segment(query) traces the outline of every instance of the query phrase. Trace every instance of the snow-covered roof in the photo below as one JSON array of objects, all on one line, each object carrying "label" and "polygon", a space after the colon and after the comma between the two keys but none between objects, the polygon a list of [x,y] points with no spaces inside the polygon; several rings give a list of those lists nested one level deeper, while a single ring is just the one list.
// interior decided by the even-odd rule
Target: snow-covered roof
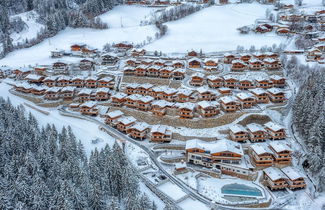
[{"label": "snow-covered roof", "polygon": [[175,164],[175,168],[177,169],[186,168],[187,166],[185,162],[178,162],[176,163]]},{"label": "snow-covered roof", "polygon": [[50,92],[55,92],[56,93],[61,91],[61,88],[59,87],[52,87],[46,90],[48,91],[46,91],[47,93]]},{"label": "snow-covered roof", "polygon": [[182,94],[186,96],[190,96],[193,92],[192,90],[188,89],[178,89],[178,90],[177,94]]},{"label": "snow-covered roof", "polygon": [[148,70],[153,69],[158,70],[162,68],[161,66],[157,65],[150,65],[152,66],[148,67]]},{"label": "snow-covered roof", "polygon": [[270,143],[269,144],[269,145],[274,151],[278,153],[284,151],[290,151],[290,152],[292,151],[290,147],[287,145],[286,144],[275,141],[274,141]]},{"label": "snow-covered roof", "polygon": [[287,167],[281,169],[284,174],[291,180],[295,180],[299,178],[305,178],[304,175],[303,175],[296,170],[296,169],[291,166],[287,166]]},{"label": "snow-covered roof", "polygon": [[270,129],[274,131],[278,131],[282,129],[286,129],[284,127],[278,124],[271,121],[269,122],[264,124],[265,127]]},{"label": "snow-covered roof", "polygon": [[87,107],[91,108],[97,105],[97,102],[93,101],[89,101],[87,102],[86,102],[80,105],[80,107]]},{"label": "snow-covered roof", "polygon": [[113,78],[109,77],[105,77],[100,79],[97,81],[109,82],[113,80]]},{"label": "snow-covered roof", "polygon": [[81,89],[78,94],[78,95],[85,94],[90,95],[91,94],[93,90],[84,88],[85,89]]},{"label": "snow-covered roof", "polygon": [[147,123],[143,122],[137,122],[130,127],[130,128],[135,129],[139,131],[143,131],[149,128],[150,127]]},{"label": "snow-covered roof", "polygon": [[204,58],[204,63],[207,62],[211,61],[217,63],[218,63],[218,59],[216,58],[206,58],[205,60]]},{"label": "snow-covered roof", "polygon": [[96,93],[104,92],[105,93],[109,93],[110,91],[110,89],[108,88],[103,87],[101,88],[96,89]]},{"label": "snow-covered roof", "polygon": [[70,81],[71,77],[63,75],[62,75],[56,80],[58,81],[65,80]]},{"label": "snow-covered roof", "polygon": [[247,65],[246,64],[244,61],[237,59],[235,60],[234,61],[233,59],[232,64],[239,63],[243,65]]},{"label": "snow-covered roof", "polygon": [[150,96],[143,96],[138,99],[138,100],[144,103],[146,103],[150,102],[154,100],[154,98]]},{"label": "snow-covered roof", "polygon": [[212,92],[213,91],[209,90],[209,88],[202,86],[203,87],[199,87],[197,90],[200,94],[208,92]]},{"label": "snow-covered roof", "polygon": [[127,94],[120,92],[117,93],[111,96],[112,97],[119,99],[123,99],[123,98],[127,97]]},{"label": "snow-covered roof", "polygon": [[278,62],[278,60],[271,58],[265,58],[263,61],[266,63],[273,63]]},{"label": "snow-covered roof", "polygon": [[78,80],[84,80],[85,79],[84,76],[74,76],[71,80],[71,81]]},{"label": "snow-covered roof", "polygon": [[265,132],[265,130],[262,125],[255,123],[251,123],[246,125],[247,129],[251,132],[256,132],[261,131]]},{"label": "snow-covered roof", "polygon": [[72,86],[65,86],[67,87],[63,87],[61,91],[64,92],[73,92],[76,88]]},{"label": "snow-covered roof", "polygon": [[278,168],[273,167],[269,167],[263,170],[266,175],[273,181],[275,181],[279,179],[286,179],[286,177],[284,173]]},{"label": "snow-covered roof", "polygon": [[120,118],[119,117],[118,122],[119,122],[125,125],[136,122],[137,120],[132,116],[124,116]]},{"label": "snow-covered roof", "polygon": [[186,69],[175,69],[174,72],[185,73],[186,71]]},{"label": "snow-covered roof", "polygon": [[250,145],[250,147],[257,155],[261,155],[266,153],[273,154],[271,150],[266,146],[261,144],[252,144],[254,145]]},{"label": "snow-covered roof", "polygon": [[209,101],[201,101],[196,104],[204,109],[210,107],[218,107],[219,105],[219,103],[217,102],[213,103]]},{"label": "snow-covered roof", "polygon": [[207,76],[208,81],[209,80],[213,80],[211,81],[216,80],[218,79],[219,80],[223,80],[223,78],[219,76],[215,75],[211,75]]},{"label": "snow-covered roof", "polygon": [[271,75],[270,78],[272,80],[278,80],[285,79],[285,77],[277,75]]},{"label": "snow-covered roof", "polygon": [[38,80],[42,78],[43,76],[32,74],[28,74],[30,75],[27,75],[25,79],[30,80]]},{"label": "snow-covered roof", "polygon": [[194,73],[191,77],[195,77],[204,78],[205,76],[203,73],[198,72]]},{"label": "snow-covered roof", "polygon": [[135,67],[131,66],[126,66],[122,69],[125,70],[130,70],[134,71],[135,69]]},{"label": "snow-covered roof", "polygon": [[138,100],[143,96],[141,95],[137,94],[133,94],[128,96],[125,98],[136,101],[137,100]]},{"label": "snow-covered roof", "polygon": [[134,83],[130,83],[128,84],[124,87],[129,88],[130,88],[134,89],[138,87],[139,87],[140,84]]},{"label": "snow-covered roof", "polygon": [[250,98],[254,98],[254,97],[251,93],[247,92],[241,92],[237,94],[236,93],[236,97],[242,100],[244,100]]},{"label": "snow-covered roof", "polygon": [[115,110],[115,111],[108,112],[107,115],[108,117],[113,118],[114,118],[124,115],[124,113],[123,112],[119,110]]},{"label": "snow-covered roof", "polygon": [[187,102],[183,103],[177,103],[176,106],[181,109],[184,108],[192,110],[194,110],[195,106],[195,103]]},{"label": "snow-covered roof", "polygon": [[225,97],[221,97],[220,100],[222,102],[226,104],[231,102],[235,102],[238,100],[233,96],[223,96]]},{"label": "snow-covered roof", "polygon": [[60,77],[58,76],[48,76],[50,77],[46,77],[43,81],[55,81]]},{"label": "snow-covered roof", "polygon": [[186,146],[185,148],[186,150],[191,149],[198,148],[196,149],[201,149],[205,151],[210,151],[210,154],[218,153],[227,151],[241,155],[244,155],[242,147],[239,143],[225,139],[212,142],[208,142],[197,139],[194,139],[186,141]]},{"label": "snow-covered roof", "polygon": [[196,61],[201,62],[201,59],[197,58],[198,57],[194,57],[190,59],[189,58],[188,62]]},{"label": "snow-covered roof", "polygon": [[151,133],[158,132],[156,133],[169,134],[172,132],[168,129],[168,126],[164,125],[153,125],[151,129]]},{"label": "snow-covered roof", "polygon": [[238,76],[233,74],[228,74],[223,76],[224,80],[235,79],[233,80],[238,80]]},{"label": "snow-covered roof", "polygon": [[243,126],[239,124],[234,124],[233,126],[232,124],[229,128],[232,133],[244,132],[248,132],[247,131],[244,126]]},{"label": "snow-covered roof", "polygon": [[156,100],[158,101],[153,101],[152,104],[152,106],[158,106],[163,108],[168,106],[172,106],[173,104],[173,103],[163,100]]},{"label": "snow-covered roof", "polygon": [[92,80],[97,81],[98,78],[94,76],[90,76],[86,78],[85,81]]},{"label": "snow-covered roof", "polygon": [[155,85],[153,85],[149,83],[144,83],[146,84],[141,84],[138,86],[145,89],[149,89],[153,87]]},{"label": "snow-covered roof", "polygon": [[254,89],[250,89],[250,92],[255,93],[253,94],[260,95],[266,93],[266,91],[264,89],[260,88],[256,88]]}]

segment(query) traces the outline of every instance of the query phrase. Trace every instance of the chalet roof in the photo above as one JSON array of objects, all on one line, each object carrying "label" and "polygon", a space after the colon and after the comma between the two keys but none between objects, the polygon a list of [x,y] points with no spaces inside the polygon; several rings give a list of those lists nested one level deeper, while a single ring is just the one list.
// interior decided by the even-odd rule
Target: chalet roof
[{"label": "chalet roof", "polygon": [[212,94],[212,91],[206,87],[202,86],[203,87],[199,87],[197,90],[200,94],[208,92],[211,92]]},{"label": "chalet roof", "polygon": [[125,98],[136,101],[137,100],[139,100],[142,96],[138,94],[133,94],[128,96]]},{"label": "chalet roof", "polygon": [[83,94],[90,95],[91,94],[93,90],[84,88],[80,90],[78,94],[79,95]]},{"label": "chalet roof", "polygon": [[182,94],[187,96],[191,96],[189,95],[193,94],[193,91],[189,89],[183,89],[185,88],[181,89],[178,89],[177,95],[178,94]]},{"label": "chalet roof", "polygon": [[159,70],[161,71],[165,70],[169,71],[173,71],[175,68],[171,66],[166,66],[168,67],[163,67]]},{"label": "chalet roof", "polygon": [[210,154],[218,153],[227,151],[241,155],[244,155],[242,147],[239,143],[225,139],[212,142],[208,142],[197,139],[194,139],[186,141],[186,146],[185,148],[186,150],[191,149],[195,149],[195,148],[204,150],[205,151],[210,151]]},{"label": "chalet roof", "polygon": [[26,76],[25,79],[30,80],[38,80],[42,78],[43,76],[32,74],[30,74]]},{"label": "chalet roof", "polygon": [[105,77],[100,79],[97,81],[109,82],[113,80],[113,78],[109,77]]},{"label": "chalet roof", "polygon": [[146,69],[150,66],[142,64],[138,66],[137,65],[136,69]]},{"label": "chalet roof", "polygon": [[243,65],[247,65],[246,64],[244,61],[237,59],[235,60],[234,61],[233,59],[232,64],[239,63]]},{"label": "chalet roof", "polygon": [[201,59],[197,58],[198,57],[194,57],[192,58],[191,58],[187,61],[189,62],[196,61],[201,62]]},{"label": "chalet roof", "polygon": [[246,125],[247,129],[251,132],[264,131],[265,133],[265,130],[262,125],[255,123],[251,123]]},{"label": "chalet roof", "polygon": [[250,147],[257,155],[261,155],[266,153],[273,154],[273,153],[267,146],[260,144],[252,144],[254,145],[250,145]]},{"label": "chalet roof", "polygon": [[271,75],[270,78],[272,80],[278,80],[285,79],[285,77],[277,75]]},{"label": "chalet roof", "polygon": [[164,63],[162,64],[166,63],[166,61],[161,59],[159,59],[153,62],[156,64],[157,63]]},{"label": "chalet roof", "polygon": [[101,88],[96,89],[96,93],[104,92],[105,93],[109,93],[110,91],[110,89],[108,88],[103,87]]},{"label": "chalet roof", "polygon": [[29,89],[33,87],[29,84],[25,82],[22,83],[18,83],[14,85],[17,87],[20,87],[25,89]]},{"label": "chalet roof", "polygon": [[284,173],[279,169],[274,167],[269,167],[263,170],[266,175],[273,181],[275,181],[279,179],[286,179],[286,177]]},{"label": "chalet roof", "polygon": [[71,77],[63,75],[59,76],[60,77],[56,80],[58,81],[65,80],[70,81],[71,79]]},{"label": "chalet roof", "polygon": [[34,87],[33,85],[33,89],[38,91],[42,91],[47,89],[47,87],[43,86],[39,86],[35,85]]},{"label": "chalet roof", "polygon": [[119,110],[115,110],[115,111],[108,112],[107,115],[108,117],[113,118],[124,115],[124,113],[123,112]]},{"label": "chalet roof", "polygon": [[286,144],[275,141],[271,141],[273,142],[269,143],[269,145],[275,152],[279,153],[285,151],[292,151],[290,147],[287,145]]},{"label": "chalet roof", "polygon": [[144,83],[146,84],[141,84],[137,87],[139,88],[140,87],[145,89],[149,89],[153,87],[155,85],[153,85],[149,83]]},{"label": "chalet roof", "polygon": [[195,103],[187,102],[183,103],[177,103],[176,105],[179,109],[183,109],[186,108],[184,109],[194,110],[195,106]]},{"label": "chalet roof", "polygon": [[225,52],[224,57],[232,56],[236,56],[234,54],[230,53],[226,53]]},{"label": "chalet roof", "polygon": [[203,73],[197,72],[195,73],[191,76],[192,78],[195,77],[204,78],[205,76]]},{"label": "chalet roof", "polygon": [[140,84],[136,83],[129,83],[124,87],[129,88],[133,88],[134,89],[140,86]]},{"label": "chalet roof", "polygon": [[18,70],[25,73],[28,72],[30,72],[32,70],[31,67],[20,67],[16,70]]},{"label": "chalet roof", "polygon": [[71,78],[71,81],[78,80],[84,80],[85,79],[84,76],[73,76],[75,77]]},{"label": "chalet roof", "polygon": [[224,80],[235,79],[233,80],[238,80],[238,76],[233,74],[228,74],[223,76]]},{"label": "chalet roof", "polygon": [[49,76],[51,77],[47,77],[42,81],[55,81],[60,77],[58,76]]},{"label": "chalet roof", "polygon": [[265,90],[261,88],[257,88],[253,89],[250,89],[250,92],[255,93],[253,94],[260,95],[266,93],[266,90]]},{"label": "chalet roof", "polygon": [[175,69],[174,72],[185,73],[186,71],[186,69]]},{"label": "chalet roof", "polygon": [[263,61],[266,63],[271,63],[280,62],[278,60],[271,58],[265,58]]},{"label": "chalet roof", "polygon": [[269,80],[268,76],[264,75],[258,75],[254,77],[254,80],[258,82],[266,81],[270,81]]},{"label": "chalet roof", "polygon": [[247,131],[244,126],[243,126],[239,124],[233,124],[235,125],[231,125],[229,128],[232,133],[247,132]]},{"label": "chalet roof", "polygon": [[174,60],[173,59],[172,64],[180,63],[184,65],[184,61],[178,60]]},{"label": "chalet roof", "polygon": [[141,132],[142,131],[143,131],[149,128],[150,127],[149,124],[148,124],[144,122],[137,122],[131,126],[130,129],[135,129]]},{"label": "chalet roof", "polygon": [[249,53],[241,53],[240,56],[242,57],[246,56],[244,57],[249,57],[253,56]]},{"label": "chalet roof", "polygon": [[96,106],[97,104],[97,102],[93,101],[90,101],[86,102],[80,105],[80,107],[87,107],[92,108]]},{"label": "chalet roof", "polygon": [[98,79],[98,78],[94,76],[90,76],[86,78],[85,81],[92,80],[97,81]]},{"label": "chalet roof", "polygon": [[281,169],[284,174],[291,180],[295,180],[299,178],[305,178],[305,176],[300,173],[294,168],[292,166],[288,166],[286,167]]},{"label": "chalet roof", "polygon": [[221,97],[220,100],[222,102],[226,104],[232,102],[237,102],[237,99],[233,96],[223,96],[225,97]]},{"label": "chalet roof", "polygon": [[175,104],[164,100],[156,100],[158,101],[153,101],[152,104],[152,106],[158,106],[162,108],[169,106],[173,106],[171,105]]},{"label": "chalet roof", "polygon": [[126,66],[122,69],[125,70],[133,70],[131,71],[135,70],[135,67],[131,66]]},{"label": "chalet roof", "polygon": [[205,58],[204,61],[204,63],[207,62],[211,61],[217,63],[218,63],[218,59],[216,58]]},{"label": "chalet roof", "polygon": [[278,94],[283,94],[284,92],[284,91],[278,88],[273,88],[275,87],[268,89],[267,90],[269,93],[277,95]]},{"label": "chalet roof", "polygon": [[152,65],[148,67],[148,71],[149,69],[153,69],[158,70],[162,68],[161,66],[156,65]]},{"label": "chalet roof", "polygon": [[186,168],[187,167],[186,162],[178,162],[176,163],[175,164],[175,169],[179,169]]},{"label": "chalet roof", "polygon": [[168,129],[168,126],[164,125],[153,125],[151,129],[151,133],[158,132],[156,133],[169,134],[172,132]]},{"label": "chalet roof", "polygon": [[48,91],[45,92],[49,93],[47,92],[53,92],[57,93],[61,91],[61,88],[59,87],[52,87],[46,90]]},{"label": "chalet roof", "polygon": [[146,103],[150,102],[154,100],[154,98],[150,96],[143,96],[138,99],[138,100],[144,103]]},{"label": "chalet roof", "polygon": [[204,109],[210,107],[218,107],[219,105],[219,103],[217,102],[214,103],[209,101],[201,101],[196,104]]},{"label": "chalet roof", "polygon": [[120,118],[119,117],[118,122],[119,122],[125,125],[136,122],[137,120],[132,116],[124,116]]},{"label": "chalet roof", "polygon": [[255,98],[251,93],[247,92],[241,92],[237,94],[236,93],[236,97],[242,100],[244,100],[250,98]]},{"label": "chalet roof", "polygon": [[253,58],[249,60],[249,63],[262,63],[260,64],[264,63],[260,60],[255,58]]},{"label": "chalet roof", "polygon": [[147,63],[152,63],[154,61],[151,59],[145,59],[141,61]]},{"label": "chalet roof", "polygon": [[278,124],[271,121],[263,125],[268,128],[269,128],[274,131],[278,131],[282,129],[286,129],[284,127]]},{"label": "chalet roof", "polygon": [[67,87],[63,87],[61,91],[64,92],[71,92],[75,91],[76,88],[72,86],[65,86]]},{"label": "chalet roof", "polygon": [[223,78],[219,76],[215,75],[210,75],[206,77],[208,78],[207,79],[212,81],[215,80],[220,79],[218,80],[223,80]]},{"label": "chalet roof", "polygon": [[178,92],[178,90],[174,88],[169,88],[168,86],[164,86],[163,85],[162,90],[165,94],[174,94]]}]

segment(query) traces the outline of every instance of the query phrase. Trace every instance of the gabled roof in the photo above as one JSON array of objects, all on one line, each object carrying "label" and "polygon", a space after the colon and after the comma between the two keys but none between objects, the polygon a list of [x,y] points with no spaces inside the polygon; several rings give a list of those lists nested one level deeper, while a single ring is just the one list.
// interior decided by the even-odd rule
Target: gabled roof
[{"label": "gabled roof", "polygon": [[168,134],[172,132],[168,129],[168,126],[164,125],[153,125],[151,129],[151,133],[158,132],[156,133]]},{"label": "gabled roof", "polygon": [[124,115],[124,113],[123,112],[119,110],[115,110],[115,111],[108,112],[106,115],[111,118],[113,118]]},{"label": "gabled roof", "polygon": [[259,144],[252,144],[254,145],[250,145],[250,147],[257,155],[261,155],[266,153],[273,154],[273,153],[267,146]]},{"label": "gabled roof", "polygon": [[97,102],[93,101],[89,101],[87,102],[86,102],[80,105],[80,107],[87,107],[91,108],[97,105]]},{"label": "gabled roof", "polygon": [[278,142],[274,141],[270,143],[269,144],[269,145],[274,151],[278,153],[281,152],[286,151],[290,151],[291,153],[292,149],[290,147],[283,143]]},{"label": "gabled roof", "polygon": [[251,123],[246,125],[247,129],[251,132],[256,132],[261,131],[265,132],[266,131],[263,127],[262,125],[255,123]]},{"label": "gabled roof", "polygon": [[274,167],[270,167],[263,170],[263,172],[273,181],[274,181],[281,179],[285,179],[287,178],[283,172],[279,169]]},{"label": "gabled roof", "polygon": [[294,168],[292,166],[288,166],[286,167],[281,169],[284,174],[291,180],[295,180],[301,178],[305,178],[305,176],[300,173]]},{"label": "gabled roof", "polygon": [[284,127],[276,123],[270,121],[270,122],[264,124],[265,127],[269,128],[274,131],[278,131],[282,129],[286,129]]},{"label": "gabled roof", "polygon": [[239,124],[235,124],[233,125],[232,125],[229,127],[230,131],[234,133],[243,132],[247,132],[247,131],[244,126],[243,126]]}]

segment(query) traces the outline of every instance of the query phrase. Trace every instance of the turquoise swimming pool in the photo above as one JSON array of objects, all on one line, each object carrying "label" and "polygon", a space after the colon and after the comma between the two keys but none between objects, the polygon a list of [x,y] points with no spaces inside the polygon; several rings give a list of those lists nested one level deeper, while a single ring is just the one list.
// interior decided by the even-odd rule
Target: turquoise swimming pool
[{"label": "turquoise swimming pool", "polygon": [[248,185],[233,183],[235,184],[230,184],[226,185],[221,188],[221,192],[224,194],[232,195],[245,196],[250,196],[259,197],[263,196],[262,192],[258,188],[247,186]]}]

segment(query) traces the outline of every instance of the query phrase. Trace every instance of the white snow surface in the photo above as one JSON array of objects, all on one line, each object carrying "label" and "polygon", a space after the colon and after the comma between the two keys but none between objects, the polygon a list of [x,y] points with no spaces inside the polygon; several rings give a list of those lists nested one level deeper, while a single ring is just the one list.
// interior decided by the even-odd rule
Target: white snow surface
[{"label": "white snow surface", "polygon": [[244,4],[232,4],[221,6],[213,6],[202,10],[196,13],[176,21],[165,23],[168,27],[168,31],[166,35],[160,39],[146,46],[145,49],[150,50],[159,50],[165,52],[185,52],[192,49],[199,51],[201,49],[205,52],[211,52],[231,50],[236,50],[237,46],[240,45],[249,48],[252,44],[259,48],[266,45],[271,46],[274,44],[278,45],[287,39],[279,36],[274,33],[257,34],[253,33],[245,35],[241,35],[237,29],[242,26],[254,24],[256,19],[265,18],[265,10],[271,6],[256,3],[248,4],[242,3]]},{"label": "white snow surface", "polygon": [[170,197],[176,201],[177,200],[181,198],[187,194],[181,189],[181,188],[174,184],[170,182],[167,182],[163,184],[159,186],[158,185],[158,189],[165,193],[165,194],[170,196]]}]

